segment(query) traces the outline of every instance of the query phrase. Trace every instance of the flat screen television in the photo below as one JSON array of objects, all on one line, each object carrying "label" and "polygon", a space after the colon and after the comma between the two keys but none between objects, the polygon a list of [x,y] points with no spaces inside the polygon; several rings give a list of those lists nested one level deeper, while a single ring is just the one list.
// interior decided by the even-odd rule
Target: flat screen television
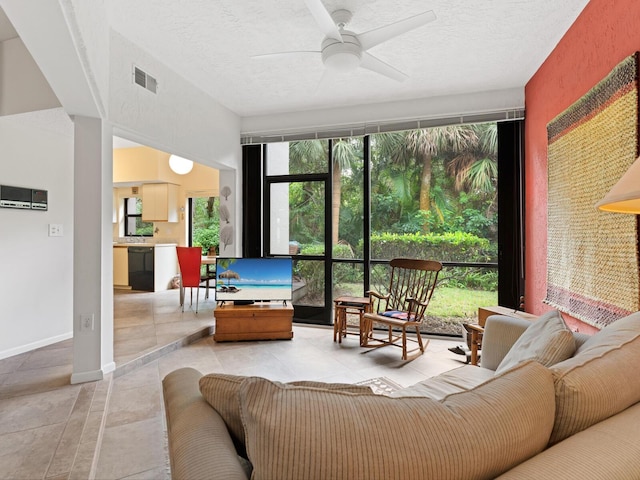
[{"label": "flat screen television", "polygon": [[291,258],[225,258],[217,257],[216,262],[216,300],[220,302],[232,301],[237,304],[248,303],[259,301],[288,301],[292,299],[292,291],[293,279]]}]

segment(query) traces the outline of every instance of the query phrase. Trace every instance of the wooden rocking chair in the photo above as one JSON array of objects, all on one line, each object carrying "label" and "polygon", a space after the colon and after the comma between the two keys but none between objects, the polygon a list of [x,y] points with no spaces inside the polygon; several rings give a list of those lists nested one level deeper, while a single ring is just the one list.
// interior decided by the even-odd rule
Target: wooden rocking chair
[{"label": "wooden rocking chair", "polygon": [[[398,258],[390,261],[391,271],[391,277],[388,293],[384,295],[375,291],[369,291],[373,312],[364,314],[364,326],[366,333],[363,346],[374,348],[391,345],[402,346],[402,359],[407,360],[415,358],[424,352],[428,342],[424,343],[420,333],[420,327],[425,317],[425,313],[435,288],[438,275],[442,268],[442,264],[438,261]],[[384,325],[388,330],[388,335],[383,338],[373,337],[373,323]],[[407,338],[407,328],[415,329],[416,339]],[[414,341],[418,344],[416,348],[407,351],[407,341]],[[409,357],[408,353],[417,352]],[[401,340],[401,345],[396,344]]]}]

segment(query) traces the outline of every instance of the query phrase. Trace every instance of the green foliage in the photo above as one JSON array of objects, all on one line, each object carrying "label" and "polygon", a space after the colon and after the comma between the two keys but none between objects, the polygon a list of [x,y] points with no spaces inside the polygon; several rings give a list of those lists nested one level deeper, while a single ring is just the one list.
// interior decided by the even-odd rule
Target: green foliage
[{"label": "green foliage", "polygon": [[216,197],[202,197],[193,199],[193,233],[192,242],[194,246],[201,246],[204,254],[208,251],[210,247],[219,245],[219,215],[218,211],[219,201]]},{"label": "green foliage", "polygon": [[350,246],[346,244],[340,244],[333,247],[333,258],[350,259],[355,258],[354,252]]},{"label": "green foliage", "polygon": [[[370,135],[370,143],[370,190],[371,258],[386,259],[397,257],[431,258],[447,262],[497,262],[497,130],[495,122]],[[333,258],[362,258],[364,231],[364,167],[361,138],[334,139],[333,146],[334,167],[339,165],[340,179],[333,179],[341,186],[339,204],[339,243],[332,252]],[[289,184],[290,239],[300,242],[303,254],[324,256],[325,200],[327,194],[321,181],[303,181]],[[328,141],[291,142],[289,146],[291,173],[327,172],[329,164]],[[497,286],[497,272],[492,269],[446,267],[441,275],[441,282],[451,287],[494,291]],[[299,260],[296,264],[300,274],[321,294],[324,284],[324,263]],[[363,284],[361,269],[353,268],[353,264],[335,263],[332,281],[336,284],[341,282]],[[372,284],[388,278],[387,266],[377,265],[372,268]],[[428,208],[421,209],[420,191],[428,193]]]},{"label": "green foliage", "polygon": [[[432,259],[440,261],[463,262],[496,262],[497,250],[487,239],[463,232],[451,232],[440,234],[406,234],[386,233],[372,236],[371,241],[372,258],[387,259],[402,257]],[[445,267],[439,277],[439,285],[454,288],[495,292],[497,288],[498,275],[496,270],[489,268],[465,267]],[[309,294],[317,298],[323,294],[324,288],[324,264],[322,260],[314,261],[301,260],[296,262],[295,273],[306,281]],[[345,283],[363,284],[363,271],[349,263],[333,263],[333,279],[334,285]],[[371,267],[371,288],[381,291],[388,287],[389,267],[385,264],[378,264]],[[353,258],[359,255],[346,245],[336,245],[333,250],[333,258]],[[320,244],[301,245],[301,255],[323,256],[325,248]]]},{"label": "green foliage", "polygon": [[153,230],[154,228],[153,223],[149,222],[140,222],[137,226],[135,236],[153,236]]},{"label": "green foliage", "polygon": [[193,236],[193,246],[201,246],[204,254],[208,251],[210,247],[218,245],[219,239],[219,233],[217,229],[209,228],[211,229],[200,229],[195,232]]},{"label": "green foliage", "polygon": [[[298,260],[294,262],[294,275],[298,276],[304,279],[307,285],[308,294],[313,298],[322,297],[324,290],[324,259],[320,260]],[[338,283],[363,282],[362,268],[354,268],[353,264],[347,263],[335,263],[333,269],[333,282]],[[324,256],[324,246],[319,244],[313,244],[309,245],[301,245],[301,255]],[[341,244],[334,247],[333,252],[334,258],[341,258],[345,259],[354,258],[354,253],[348,245]]]},{"label": "green foliage", "polygon": [[414,233],[406,234],[384,233],[371,236],[371,246],[372,258],[381,259],[389,259],[399,257],[434,259],[440,261],[473,262],[486,262],[497,261],[497,248],[486,239],[469,233],[457,231],[459,232],[447,232],[440,234],[430,233],[426,234]]},{"label": "green foliage", "polygon": [[324,240],[324,205],[325,191],[323,182],[295,182],[289,184],[290,224],[290,240],[294,240],[302,243],[311,243]]},{"label": "green foliage", "polygon": [[289,143],[289,174],[296,174],[328,172],[328,165],[327,161],[328,153],[328,140],[305,140],[303,141],[295,141]]},{"label": "green foliage", "polygon": [[[469,233],[457,231],[440,234],[431,233],[427,234],[384,234],[372,236],[371,243],[372,258],[387,259],[402,257],[432,259],[444,262],[463,262],[474,263],[497,262],[497,247],[485,238],[481,238]],[[475,289],[493,291],[497,288],[497,272],[492,269],[486,269],[463,267],[445,267],[440,275],[439,283],[460,288]]]},{"label": "green foliage", "polygon": [[[451,287],[439,283],[435,290],[427,311],[428,317],[451,318],[459,318],[476,319],[477,311],[479,306],[497,305],[497,291],[470,290],[466,288]],[[462,331],[462,327],[458,325],[449,333],[458,334]]]}]

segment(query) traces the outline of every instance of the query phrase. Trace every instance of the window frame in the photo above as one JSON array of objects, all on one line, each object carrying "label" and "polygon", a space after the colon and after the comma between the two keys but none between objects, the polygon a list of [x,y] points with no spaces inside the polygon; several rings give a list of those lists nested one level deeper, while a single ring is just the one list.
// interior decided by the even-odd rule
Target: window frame
[{"label": "window frame", "polygon": [[129,220],[132,219],[140,218],[140,223],[149,223],[152,227],[151,231],[153,232],[153,222],[142,222],[142,213],[129,213],[128,200],[132,199],[136,199],[136,203],[138,201],[142,202],[142,198],[135,196],[132,196],[123,198],[124,204],[124,212],[123,216],[124,222],[124,237],[146,237],[148,238],[153,236],[153,233],[147,234],[129,233]]}]

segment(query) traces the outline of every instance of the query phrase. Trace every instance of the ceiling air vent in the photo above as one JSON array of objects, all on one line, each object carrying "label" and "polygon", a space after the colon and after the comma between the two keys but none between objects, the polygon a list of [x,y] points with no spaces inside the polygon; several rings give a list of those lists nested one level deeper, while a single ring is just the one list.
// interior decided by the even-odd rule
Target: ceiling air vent
[{"label": "ceiling air vent", "polygon": [[134,66],[134,82],[144,88],[154,93],[158,92],[157,91],[157,81],[156,79],[137,67]]}]

